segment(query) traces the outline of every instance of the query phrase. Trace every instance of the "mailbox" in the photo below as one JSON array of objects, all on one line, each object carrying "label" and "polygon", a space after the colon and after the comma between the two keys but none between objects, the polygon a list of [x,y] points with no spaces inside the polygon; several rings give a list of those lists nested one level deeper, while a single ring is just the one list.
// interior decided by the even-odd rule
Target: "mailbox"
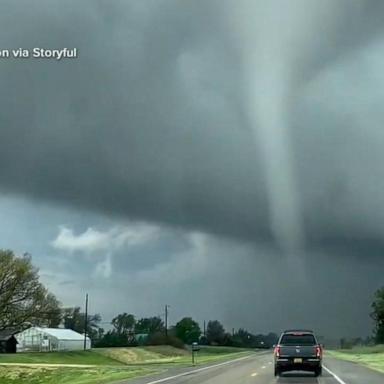
[{"label": "mailbox", "polygon": [[199,351],[200,349],[200,347],[197,342],[193,342],[192,345],[192,351]]}]

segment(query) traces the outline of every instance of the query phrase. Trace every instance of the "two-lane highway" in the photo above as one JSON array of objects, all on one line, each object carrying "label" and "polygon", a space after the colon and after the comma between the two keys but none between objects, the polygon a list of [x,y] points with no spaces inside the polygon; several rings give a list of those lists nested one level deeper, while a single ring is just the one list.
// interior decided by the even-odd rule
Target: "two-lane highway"
[{"label": "two-lane highway", "polygon": [[273,377],[273,358],[271,353],[256,353],[254,355],[229,362],[217,364],[200,368],[193,368],[165,373],[152,378],[144,378],[126,381],[123,383],[130,384],[237,384],[343,384],[384,384],[384,374],[369,369],[356,364],[326,357],[324,360],[323,376],[315,378],[312,373],[294,372],[285,374],[281,377]]}]

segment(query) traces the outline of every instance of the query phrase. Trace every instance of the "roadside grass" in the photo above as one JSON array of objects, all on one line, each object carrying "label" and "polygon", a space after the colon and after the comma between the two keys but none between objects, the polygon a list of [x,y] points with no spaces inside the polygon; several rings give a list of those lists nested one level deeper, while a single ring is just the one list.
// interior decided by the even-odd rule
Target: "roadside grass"
[{"label": "roadside grass", "polygon": [[382,372],[384,372],[384,345],[377,345],[370,347],[357,347],[349,349],[332,350],[326,352],[331,356],[337,358],[354,362]]},{"label": "roadside grass", "polygon": [[371,346],[363,346],[355,347],[348,349],[338,349],[339,352],[349,354],[367,354],[384,353],[384,344],[377,344],[379,345]]},{"label": "roadside grass", "polygon": [[156,373],[160,370],[140,367],[130,368],[99,367],[93,368],[58,368],[36,367],[11,367],[0,367],[0,382],[3,384],[101,384],[119,380],[132,378]]},{"label": "roadside grass", "polygon": [[170,346],[154,346],[152,347],[119,348],[102,348],[94,349],[93,353],[99,354],[105,357],[123,364],[147,364],[172,363],[176,362],[186,355],[189,355],[188,351],[182,349],[178,349]]},{"label": "roadside grass", "polygon": [[123,363],[117,360],[115,360],[105,355],[95,353],[91,351],[56,352],[45,352],[40,353],[36,352],[30,353],[2,354],[0,354],[0,363],[20,363],[43,364],[73,364],[96,365],[123,365]]},{"label": "roadside grass", "polygon": [[[223,362],[246,356],[250,354],[250,352],[227,353],[227,354],[214,355],[211,353],[207,354],[198,352],[195,356],[195,365],[201,365],[209,363],[219,362]],[[184,358],[179,361],[179,363],[188,366],[186,365],[191,365],[191,356],[188,356],[188,358]]]},{"label": "roadside grass", "polygon": [[[195,355],[195,364],[200,365],[213,362],[222,362],[242,357],[251,354],[256,353],[251,349],[238,348],[228,347],[214,347],[202,346],[199,351]],[[191,364],[191,354],[189,351],[188,356],[182,357],[181,362],[185,364]]]},{"label": "roadside grass", "polygon": [[[0,356],[0,364],[31,364],[30,366],[14,365],[0,365],[0,384],[7,384],[96,384],[100,384],[125,379],[154,374],[173,367],[186,367],[191,365],[191,351],[176,348],[169,346],[153,346],[149,347],[123,348],[102,348],[89,351],[67,352],[6,354]],[[255,353],[251,350],[237,348],[215,347],[202,347],[196,354],[196,365],[229,360]],[[44,366],[44,364],[65,364],[84,365],[84,367],[56,366]]]},{"label": "roadside grass", "polygon": [[216,355],[227,354],[252,351],[252,349],[244,348],[231,347],[221,346],[200,346],[200,351],[205,353],[206,354],[214,354]]},{"label": "roadside grass", "polygon": [[[191,355],[191,351],[187,350],[179,349],[169,346],[151,346],[139,348],[106,348],[94,349],[95,353],[99,353],[107,357],[128,365],[163,365],[167,367],[174,366],[186,366],[191,365],[192,360]],[[195,365],[199,365],[217,361],[224,361],[243,356],[252,352],[252,350],[239,348],[223,347],[202,347],[195,355]]]}]

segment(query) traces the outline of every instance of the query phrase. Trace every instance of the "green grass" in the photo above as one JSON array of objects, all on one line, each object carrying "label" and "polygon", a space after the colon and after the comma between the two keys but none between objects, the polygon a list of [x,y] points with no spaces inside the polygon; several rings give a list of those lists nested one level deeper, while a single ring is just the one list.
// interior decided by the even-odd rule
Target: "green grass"
[{"label": "green grass", "polygon": [[382,372],[384,372],[384,345],[377,345],[372,347],[356,347],[351,349],[335,350],[326,352],[331,356],[337,358],[354,362]]},{"label": "green grass", "polygon": [[96,365],[122,365],[122,363],[107,356],[90,351],[75,351],[71,352],[54,352],[40,353],[36,352],[32,353],[0,354],[0,363],[12,363],[55,364],[73,364]]},{"label": "green grass", "polygon": [[[186,350],[179,349],[169,346],[149,346],[151,347],[133,348],[110,348],[94,349],[95,353],[99,353],[107,357],[128,365],[136,364],[143,365],[143,364],[148,365],[161,364],[167,366],[181,366],[185,365],[186,366],[191,364],[191,352]],[[202,347],[196,354],[196,360],[197,364],[207,363],[217,361],[223,361],[236,358],[250,353],[250,350],[238,348],[222,347]]]},{"label": "green grass", "polygon": [[[25,364],[31,364],[31,366],[0,366],[0,384],[7,384],[95,384],[99,384],[129,378],[151,374],[173,367],[191,366],[191,352],[169,346],[152,346],[150,347],[124,348],[103,348],[90,351],[42,353],[31,353],[9,354],[0,355],[0,363]],[[202,347],[200,351],[196,353],[196,365],[201,365],[207,363],[234,359],[254,352],[244,349],[220,347]],[[85,365],[84,367],[44,366],[44,364],[68,364]],[[94,367],[86,367],[86,365],[94,365]]]},{"label": "green grass", "polygon": [[349,354],[367,354],[384,353],[384,344],[378,344],[380,345],[370,346],[363,346],[355,347],[348,349],[342,349],[336,350],[342,353]]},{"label": "green grass", "polygon": [[206,354],[213,354],[217,355],[228,354],[243,352],[247,352],[251,351],[251,349],[243,348],[232,347],[218,346],[201,346],[199,352]]},{"label": "green grass", "polygon": [[[252,350],[240,348],[226,347],[201,347],[200,351],[196,352],[196,361],[197,365],[199,365],[214,362],[231,360],[237,358],[248,355],[249,354],[254,353]],[[189,353],[187,357],[182,357],[181,362],[190,364],[191,360],[191,354]]]},{"label": "green grass", "polygon": [[158,370],[147,368],[138,367],[132,368],[116,368],[108,367],[86,368],[55,368],[33,367],[12,367],[12,370],[7,367],[0,367],[0,382],[3,384],[97,384],[108,383],[114,381],[152,374],[155,374]]},{"label": "green grass", "polygon": [[172,363],[176,362],[186,355],[189,355],[189,352],[185,350],[179,349],[169,346],[155,346],[151,347],[123,348],[106,348],[94,349],[93,352],[112,360],[125,364],[145,364]]}]

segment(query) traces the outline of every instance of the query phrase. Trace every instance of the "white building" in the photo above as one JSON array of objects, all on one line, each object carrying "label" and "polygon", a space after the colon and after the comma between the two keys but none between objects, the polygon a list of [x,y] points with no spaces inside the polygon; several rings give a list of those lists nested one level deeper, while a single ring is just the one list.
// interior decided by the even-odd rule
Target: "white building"
[{"label": "white building", "polygon": [[[84,350],[84,335],[81,334],[69,329],[48,328],[32,327],[15,335],[18,342],[17,349],[18,352],[36,351],[39,352],[62,351]],[[87,336],[86,343],[86,349],[91,349],[91,341]]]}]

